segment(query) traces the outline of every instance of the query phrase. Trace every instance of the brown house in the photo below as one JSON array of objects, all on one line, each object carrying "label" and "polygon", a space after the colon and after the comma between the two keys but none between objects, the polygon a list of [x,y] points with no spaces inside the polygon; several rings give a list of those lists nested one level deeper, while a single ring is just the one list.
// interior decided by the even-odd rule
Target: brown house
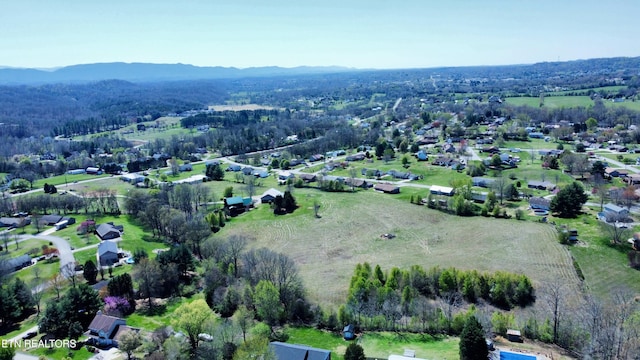
[{"label": "brown house", "polygon": [[317,181],[317,176],[314,174],[303,173],[299,173],[298,177],[306,183],[309,183]]},{"label": "brown house", "polygon": [[386,183],[378,183],[374,185],[374,190],[383,192],[389,194],[396,194],[400,193],[400,188],[397,186],[392,184]]}]

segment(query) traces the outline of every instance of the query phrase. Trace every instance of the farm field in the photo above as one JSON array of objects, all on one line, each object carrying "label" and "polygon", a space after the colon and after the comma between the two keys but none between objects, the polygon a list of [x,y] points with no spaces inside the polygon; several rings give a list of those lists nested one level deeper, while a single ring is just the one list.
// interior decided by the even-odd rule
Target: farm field
[{"label": "farm field", "polygon": [[[586,107],[593,106],[594,103],[589,96],[583,95],[577,96],[546,96],[544,99],[544,107],[548,108],[577,107]],[[509,104],[519,106],[523,105],[535,107],[539,107],[540,101],[539,97],[509,97],[504,100]],[[621,107],[638,111],[640,110],[640,102],[628,100],[623,102],[615,102],[604,100],[603,102],[605,106],[612,108]]]},{"label": "farm field", "polygon": [[[544,108],[581,107],[593,106],[593,100],[588,96],[548,96],[544,98]],[[527,105],[525,106],[539,107],[540,101],[540,97],[512,97],[504,99],[508,104],[518,106]]]},{"label": "farm field", "polygon": [[[286,253],[296,261],[311,299],[323,305],[337,305],[345,301],[349,282],[356,264],[364,262],[379,264],[387,271],[394,266],[405,268],[415,264],[428,268],[434,266],[491,271],[501,270],[526,273],[538,285],[552,278],[562,278],[571,286],[577,286],[579,281],[573,267],[569,252],[556,241],[555,230],[547,224],[478,217],[463,218],[452,216],[395,199],[391,196],[367,191],[355,194],[335,193],[323,193],[310,189],[295,189],[294,194],[300,207],[294,214],[276,217],[267,206],[262,206],[239,218],[226,231],[254,236],[253,247],[265,247]],[[314,218],[312,208],[313,200],[320,201],[320,218]],[[381,234],[392,233],[397,236],[391,240],[382,240]]]}]

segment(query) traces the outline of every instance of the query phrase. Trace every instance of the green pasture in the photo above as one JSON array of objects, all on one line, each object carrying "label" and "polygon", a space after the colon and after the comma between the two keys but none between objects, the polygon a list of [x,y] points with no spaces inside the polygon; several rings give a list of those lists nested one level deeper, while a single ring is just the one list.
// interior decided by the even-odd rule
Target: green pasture
[{"label": "green pasture", "polygon": [[[256,240],[251,242],[251,247],[266,247],[286,254],[296,261],[311,300],[325,306],[337,306],[345,301],[349,282],[356,264],[366,262],[383,265],[387,269],[396,266],[406,268],[415,264],[425,266],[452,266],[483,271],[505,270],[526,273],[537,285],[555,276],[563,279],[574,287],[578,282],[568,251],[557,243],[554,229],[548,225],[522,221],[479,217],[461,218],[412,204],[406,199],[369,190],[352,193],[328,193],[313,189],[292,189],[299,207],[293,214],[275,216],[268,206],[260,205],[249,213],[238,216],[218,236],[236,233],[248,234]],[[313,206],[316,202],[320,205],[319,218],[314,217]],[[397,237],[389,241],[380,237],[386,233],[394,233]]]},{"label": "green pasture", "polygon": [[553,92],[546,92],[544,97],[561,96],[565,96],[570,93],[578,95],[587,95],[591,91],[600,92],[602,91],[608,93],[617,93],[621,90],[627,89],[627,86],[619,85],[621,86],[608,86],[585,89],[569,90]]},{"label": "green pasture", "polygon": [[[587,107],[593,105],[593,100],[588,96],[546,96],[544,99],[544,108],[556,108]],[[539,107],[540,103],[540,97],[510,97],[505,99],[506,103],[515,106],[524,106]]]},{"label": "green pasture", "polygon": [[640,111],[640,102],[638,101],[626,100],[624,102],[618,103],[613,102],[609,101],[604,101],[605,105],[606,106],[612,108],[619,108],[621,107],[637,111]]}]

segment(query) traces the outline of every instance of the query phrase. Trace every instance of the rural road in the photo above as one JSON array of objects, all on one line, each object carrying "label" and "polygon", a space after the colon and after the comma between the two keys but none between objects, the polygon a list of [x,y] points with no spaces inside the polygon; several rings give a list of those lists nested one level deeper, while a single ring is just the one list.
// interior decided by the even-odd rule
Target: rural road
[{"label": "rural road", "polygon": [[611,165],[613,165],[619,168],[622,168],[634,173],[640,173],[640,170],[639,170],[633,166],[629,166],[619,161],[604,157],[600,156],[598,156],[598,160],[609,163]]}]

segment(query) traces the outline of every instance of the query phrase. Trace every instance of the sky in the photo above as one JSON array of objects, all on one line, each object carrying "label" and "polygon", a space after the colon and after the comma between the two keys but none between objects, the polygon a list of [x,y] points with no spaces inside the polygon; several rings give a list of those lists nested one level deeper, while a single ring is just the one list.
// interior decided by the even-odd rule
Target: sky
[{"label": "sky", "polygon": [[110,62],[182,63],[200,66],[219,66],[243,68],[265,66],[337,66],[384,69],[516,64],[623,56],[640,56],[639,0],[633,0],[374,0],[105,0],[1,0],[0,5],[0,66],[36,68],[50,68],[78,64]]}]

